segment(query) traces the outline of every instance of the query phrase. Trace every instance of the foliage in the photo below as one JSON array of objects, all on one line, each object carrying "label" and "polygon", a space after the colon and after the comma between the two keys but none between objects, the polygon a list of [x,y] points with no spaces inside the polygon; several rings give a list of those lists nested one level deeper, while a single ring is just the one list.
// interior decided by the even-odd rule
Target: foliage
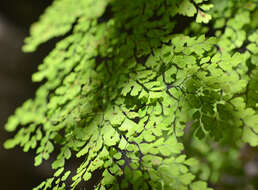
[{"label": "foliage", "polygon": [[[15,136],[4,143],[6,148],[21,146],[25,152],[36,148],[35,166],[39,166],[43,161],[49,159],[54,150],[60,151],[51,166],[55,173],[33,190],[50,189],[56,190],[74,189],[81,183],[89,181],[97,171],[101,171],[102,177],[95,185],[94,189],[142,189],[209,190],[206,181],[214,183],[218,180],[220,174],[219,170],[225,161],[237,163],[237,152],[246,142],[253,146],[258,146],[258,93],[257,89],[258,79],[258,8],[258,0],[209,1],[205,0],[157,0],[153,1],[141,0],[55,0],[31,29],[31,36],[25,39],[24,52],[34,52],[39,45],[55,37],[62,36],[63,38],[46,58],[32,77],[34,82],[45,82],[37,91],[34,99],[27,100],[9,119],[6,125],[6,131],[16,131]],[[82,158],[80,165],[74,173],[67,166],[67,162],[75,157]],[[220,146],[226,146],[235,153],[225,156],[211,146],[215,142]],[[184,144],[187,134],[194,142],[185,148]],[[199,156],[188,154],[189,148],[199,150]],[[214,156],[220,156],[222,161],[213,166]],[[200,162],[200,157],[207,157],[207,164]],[[210,176],[203,173],[205,168],[209,170]],[[72,183],[68,183],[68,176],[72,177]]]}]

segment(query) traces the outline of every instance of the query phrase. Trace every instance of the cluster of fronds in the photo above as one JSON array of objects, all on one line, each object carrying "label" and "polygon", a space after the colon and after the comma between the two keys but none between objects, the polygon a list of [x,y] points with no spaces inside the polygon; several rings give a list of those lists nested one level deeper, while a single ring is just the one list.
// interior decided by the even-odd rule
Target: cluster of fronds
[{"label": "cluster of fronds", "polygon": [[[31,79],[35,82],[45,81],[43,85],[37,90],[35,98],[27,101],[9,119],[6,125],[7,131],[16,131],[16,135],[5,143],[6,148],[21,146],[25,152],[36,148],[35,166],[39,166],[43,161],[48,159],[55,148],[60,152],[51,166],[55,172],[52,177],[41,183],[35,190],[44,189],[62,190],[67,189],[75,189],[79,184],[90,180],[96,171],[102,171],[102,177],[93,188],[102,190],[107,189],[142,189],[209,190],[206,181],[209,177],[203,177],[203,168],[208,167],[210,173],[218,171],[220,164],[214,167],[198,162],[198,158],[188,156],[184,146],[184,134],[190,132],[197,139],[191,144],[208,158],[212,149],[204,151],[200,148],[214,141],[235,151],[244,143],[248,143],[252,146],[258,146],[258,20],[258,0],[232,0],[228,1],[218,0],[209,1],[203,0],[55,0],[41,17],[38,23],[34,24],[31,29],[31,36],[25,40],[24,52],[36,51],[37,46],[55,37],[62,36],[70,32],[45,59]],[[76,156],[82,161],[74,174],[66,166],[66,161]],[[72,183],[67,182],[70,175]],[[224,159],[230,159],[226,155]]]}]

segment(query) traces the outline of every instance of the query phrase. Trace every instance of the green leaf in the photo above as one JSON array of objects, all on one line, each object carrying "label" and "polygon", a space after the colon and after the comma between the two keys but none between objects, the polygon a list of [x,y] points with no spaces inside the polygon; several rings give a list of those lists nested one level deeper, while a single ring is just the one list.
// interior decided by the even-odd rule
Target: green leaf
[{"label": "green leaf", "polygon": [[66,171],[64,175],[63,175],[61,179],[62,181],[66,181],[69,176],[71,173],[71,171]]},{"label": "green leaf", "polygon": [[56,160],[52,163],[51,167],[52,165],[52,169],[56,169],[64,166],[65,161],[64,158],[61,158]]},{"label": "green leaf", "polygon": [[34,165],[37,166],[41,165],[43,158],[42,159],[42,154],[40,154],[36,156],[34,161]]},{"label": "green leaf", "polygon": [[194,5],[188,0],[182,0],[180,4],[178,9],[178,13],[189,17],[195,16],[194,15],[197,11]]},{"label": "green leaf", "polygon": [[103,126],[102,131],[104,142],[107,146],[113,146],[117,144],[119,140],[120,140],[119,135],[115,129],[109,125],[108,125],[104,127]]},{"label": "green leaf", "polygon": [[210,188],[208,188],[206,183],[202,181],[197,181],[195,182],[190,185],[192,190],[213,190]]},{"label": "green leaf", "polygon": [[83,175],[83,179],[86,181],[88,181],[91,177],[92,176],[91,173],[87,172]]},{"label": "green leaf", "polygon": [[16,145],[16,141],[13,139],[7,139],[9,140],[5,141],[4,146],[5,149],[10,149],[15,147]]},{"label": "green leaf", "polygon": [[60,168],[55,172],[54,176],[57,177],[61,175],[61,174],[64,170],[64,168]]}]

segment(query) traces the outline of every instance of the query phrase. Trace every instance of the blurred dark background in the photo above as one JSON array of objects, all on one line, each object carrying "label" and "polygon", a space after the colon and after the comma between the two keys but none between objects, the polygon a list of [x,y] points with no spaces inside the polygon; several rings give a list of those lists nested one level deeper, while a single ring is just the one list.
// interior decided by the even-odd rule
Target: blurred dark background
[{"label": "blurred dark background", "polygon": [[41,63],[43,59],[54,46],[54,42],[53,41],[39,47],[36,53],[26,54],[22,53],[21,48],[23,44],[23,40],[29,33],[29,26],[34,22],[38,20],[39,16],[43,13],[45,8],[51,4],[52,0],[0,0],[0,185],[1,183],[0,189],[13,190],[30,190],[42,181],[46,177],[49,175],[50,167],[47,163],[37,168],[33,166],[33,152],[23,153],[21,149],[16,149],[7,151],[3,149],[2,145],[5,140],[13,135],[4,131],[4,125],[9,115],[13,113],[16,107],[20,106],[26,99],[33,97],[35,91],[38,85],[31,82],[31,74],[37,70],[37,66]]}]

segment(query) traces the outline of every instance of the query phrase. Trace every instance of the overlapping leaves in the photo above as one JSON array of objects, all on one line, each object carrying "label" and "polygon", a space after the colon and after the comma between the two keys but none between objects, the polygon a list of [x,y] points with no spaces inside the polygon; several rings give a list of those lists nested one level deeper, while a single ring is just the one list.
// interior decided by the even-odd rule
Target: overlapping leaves
[{"label": "overlapping leaves", "polygon": [[[250,23],[250,16],[254,8],[236,14],[230,19],[218,23],[222,16],[214,10],[215,24],[219,29],[225,22],[227,27],[219,40],[213,37],[207,38],[203,35],[192,37],[180,34],[172,34],[179,21],[175,19],[179,15],[190,17],[196,16],[196,23],[206,23],[212,18],[207,12],[213,7],[202,0],[165,1],[161,0],[150,2],[143,0],[137,1],[77,0],[76,2],[68,0],[56,0],[32,29],[32,35],[26,40],[25,51],[32,51],[40,44],[52,38],[67,33],[74,23],[72,34],[61,41],[39,67],[39,71],[32,76],[34,81],[48,80],[38,90],[34,100],[29,100],[10,117],[6,126],[7,131],[13,131],[22,125],[14,138],[6,141],[5,146],[9,148],[19,145],[26,151],[36,148],[35,166],[40,165],[43,160],[48,160],[56,145],[62,146],[52,166],[55,171],[54,176],[41,183],[35,190],[52,188],[58,190],[69,188],[74,189],[84,181],[90,181],[95,171],[103,171],[101,180],[96,184],[95,189],[178,189],[207,190],[207,184],[197,178],[193,169],[199,166],[195,158],[189,158],[183,153],[184,147],[181,141],[186,124],[190,121],[197,137],[201,138],[208,136],[223,143],[237,141],[241,138],[255,147],[258,143],[257,130],[258,115],[256,111],[257,93],[247,88],[255,89],[256,71],[251,71],[252,75],[248,76],[249,62],[256,67],[257,37],[255,32],[249,35],[247,48],[248,52],[234,53],[234,48],[241,48],[246,40],[245,26]],[[72,184],[65,183],[71,173],[65,162],[73,156],[84,159],[72,177]],[[217,7],[215,2],[215,10],[231,9],[233,5],[221,4]],[[102,22],[102,14],[108,18]]]}]

